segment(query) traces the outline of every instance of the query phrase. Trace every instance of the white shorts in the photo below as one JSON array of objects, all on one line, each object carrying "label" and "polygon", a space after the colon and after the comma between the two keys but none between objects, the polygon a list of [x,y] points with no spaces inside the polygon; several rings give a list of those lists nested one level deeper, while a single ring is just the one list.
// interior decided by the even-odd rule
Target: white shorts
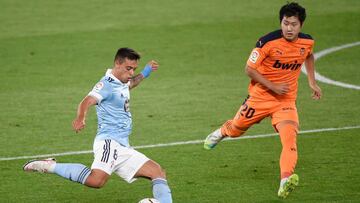
[{"label": "white shorts", "polygon": [[139,169],[150,159],[143,154],[131,148],[125,147],[121,145],[114,140],[108,139],[104,140],[95,140],[93,147],[94,156],[94,160],[91,169],[99,169],[105,172],[110,175],[114,172],[115,173],[129,183],[131,183],[137,179],[133,177]]}]

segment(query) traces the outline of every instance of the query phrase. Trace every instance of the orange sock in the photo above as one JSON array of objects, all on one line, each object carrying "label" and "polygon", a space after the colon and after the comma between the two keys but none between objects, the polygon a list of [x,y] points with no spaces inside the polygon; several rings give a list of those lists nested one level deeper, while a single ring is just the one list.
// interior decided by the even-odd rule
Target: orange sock
[{"label": "orange sock", "polygon": [[297,127],[292,124],[286,124],[279,129],[280,138],[281,138],[282,147],[282,151],[280,157],[280,163],[281,179],[285,178],[293,174],[297,161],[298,156],[297,153],[296,137],[297,135]]},{"label": "orange sock", "polygon": [[234,121],[233,120],[229,120],[225,122],[221,128],[221,134],[224,136],[234,137],[238,137],[244,134],[247,131],[244,129],[242,130],[238,127],[234,125]]}]

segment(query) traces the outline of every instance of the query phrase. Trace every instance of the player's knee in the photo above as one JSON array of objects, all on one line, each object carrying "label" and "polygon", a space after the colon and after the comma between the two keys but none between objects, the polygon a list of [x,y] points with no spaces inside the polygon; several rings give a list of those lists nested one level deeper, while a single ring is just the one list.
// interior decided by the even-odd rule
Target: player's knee
[{"label": "player's knee", "polygon": [[166,179],[166,171],[163,169],[162,168],[160,165],[157,165],[157,166],[153,171],[150,178],[153,179],[159,178]]},{"label": "player's knee", "polygon": [[285,124],[287,125],[283,125],[279,130],[280,138],[281,138],[281,142],[284,148],[287,148],[292,151],[296,151],[297,149],[296,143],[297,131],[297,126],[296,126],[292,124]]},{"label": "player's knee", "polygon": [[166,171],[165,170],[161,168],[159,176],[164,179],[166,179]]},{"label": "player's knee", "polygon": [[153,179],[160,178],[166,179],[166,171],[160,167],[159,167],[155,174],[154,175]]},{"label": "player's knee", "polygon": [[85,184],[90,187],[97,189],[99,189],[103,187],[106,183],[107,182],[107,178],[101,178],[97,176],[94,176],[90,174],[88,178],[86,180]]},{"label": "player's knee", "polygon": [[106,183],[106,180],[96,180],[92,182],[91,187],[98,189],[102,188]]}]

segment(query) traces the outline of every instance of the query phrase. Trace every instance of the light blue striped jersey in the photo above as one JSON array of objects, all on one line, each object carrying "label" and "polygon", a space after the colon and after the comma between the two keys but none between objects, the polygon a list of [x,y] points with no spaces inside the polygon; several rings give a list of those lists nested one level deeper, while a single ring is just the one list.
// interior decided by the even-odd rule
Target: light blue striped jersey
[{"label": "light blue striped jersey", "polygon": [[116,141],[121,145],[129,147],[129,137],[131,133],[132,127],[132,117],[129,111],[129,107],[130,95],[129,88],[130,82],[126,83],[123,83],[111,74],[111,69],[108,69],[105,76],[101,79],[89,93],[88,95],[93,97],[97,100],[97,104],[96,108],[98,120],[98,126],[96,138],[97,140],[112,139]]}]

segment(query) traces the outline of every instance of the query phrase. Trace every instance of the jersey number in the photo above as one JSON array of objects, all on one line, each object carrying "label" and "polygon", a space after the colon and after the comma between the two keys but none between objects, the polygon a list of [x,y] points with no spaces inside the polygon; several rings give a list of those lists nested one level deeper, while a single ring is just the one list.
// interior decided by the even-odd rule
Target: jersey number
[{"label": "jersey number", "polygon": [[115,148],[113,156],[114,160],[117,160],[118,156],[117,151]]},{"label": "jersey number", "polygon": [[247,104],[243,104],[243,109],[242,107],[240,114],[242,115],[240,116],[245,116],[247,118],[252,118],[255,112],[255,109],[254,109],[250,107],[249,108]]}]

